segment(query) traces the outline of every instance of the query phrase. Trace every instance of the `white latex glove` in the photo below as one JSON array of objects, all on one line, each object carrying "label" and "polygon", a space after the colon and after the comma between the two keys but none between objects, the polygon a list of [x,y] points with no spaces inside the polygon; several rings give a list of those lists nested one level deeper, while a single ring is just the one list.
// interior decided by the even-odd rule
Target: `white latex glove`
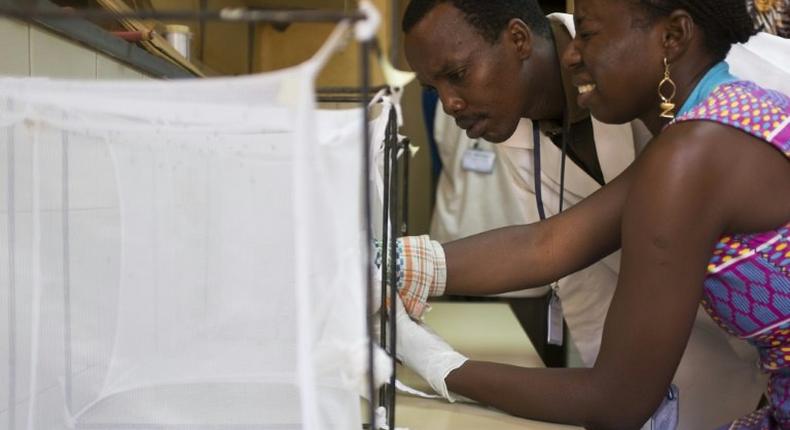
[{"label": "white latex glove", "polygon": [[[391,358],[379,345],[374,344],[374,387],[378,390],[384,383],[388,382],[392,372]],[[368,357],[367,344],[364,348],[360,348],[356,350],[356,354],[350,357],[357,369],[368,367]],[[368,380],[369,382],[369,375],[366,371],[363,377],[357,381],[357,392],[366,400],[370,401]]]},{"label": "white latex glove", "polygon": [[404,364],[413,370],[429,383],[435,392],[451,402],[458,400],[457,396],[451,395],[446,386],[445,379],[450,372],[460,367],[468,358],[457,352],[435,333],[431,331],[424,325],[419,324],[411,319],[405,310],[399,297],[396,304],[397,308],[396,320],[397,328],[397,356]]}]

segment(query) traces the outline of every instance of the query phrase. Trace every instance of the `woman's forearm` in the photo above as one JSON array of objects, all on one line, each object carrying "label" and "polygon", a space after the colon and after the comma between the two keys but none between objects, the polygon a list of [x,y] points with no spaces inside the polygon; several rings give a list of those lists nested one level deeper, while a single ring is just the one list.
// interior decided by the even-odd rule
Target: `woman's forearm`
[{"label": "woman's forearm", "polygon": [[619,242],[612,241],[608,244],[604,241],[598,242],[601,246],[596,249],[580,249],[570,240],[564,239],[564,235],[553,231],[556,221],[552,219],[540,223],[502,228],[448,243],[443,244],[447,269],[445,294],[468,295],[480,295],[495,294],[543,286],[590,265],[616,250]]},{"label": "woman's forearm", "polygon": [[648,418],[653,406],[650,399],[637,396],[626,399],[613,388],[604,387],[601,378],[593,368],[567,369],[525,368],[502,364],[469,360],[446,377],[447,388],[451,391],[516,416],[543,421],[583,426],[587,428],[621,428],[626,429],[639,428]]},{"label": "woman's forearm", "polygon": [[462,295],[493,294],[541,286],[584,268],[617,250],[620,246],[620,219],[631,176],[630,169],[598,191],[569,209],[544,221],[523,225],[502,228],[444,244],[447,272],[445,293]]},{"label": "woman's forearm", "polygon": [[548,270],[534,270],[533,266],[543,259],[539,255],[550,252],[539,236],[541,230],[535,224],[502,228],[448,243],[443,244],[446,259],[447,273],[447,294],[470,295],[493,294],[546,285],[555,279],[548,276]]}]

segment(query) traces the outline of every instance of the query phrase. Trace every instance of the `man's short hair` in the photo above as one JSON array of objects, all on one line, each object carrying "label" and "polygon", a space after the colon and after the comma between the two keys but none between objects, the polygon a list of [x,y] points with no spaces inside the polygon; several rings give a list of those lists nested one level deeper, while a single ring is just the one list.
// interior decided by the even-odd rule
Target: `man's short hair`
[{"label": "man's short hair", "polygon": [[511,19],[516,18],[521,19],[534,33],[547,38],[552,37],[548,20],[535,0],[412,0],[407,7],[402,23],[402,32],[407,33],[423,19],[433,8],[442,3],[448,3],[461,11],[468,23],[476,29],[485,40],[492,44],[497,42]]}]

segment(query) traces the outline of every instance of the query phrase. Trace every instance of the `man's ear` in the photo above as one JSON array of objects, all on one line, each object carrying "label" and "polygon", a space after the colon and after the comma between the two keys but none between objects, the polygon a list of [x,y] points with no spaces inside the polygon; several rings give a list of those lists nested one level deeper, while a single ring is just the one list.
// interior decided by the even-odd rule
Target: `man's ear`
[{"label": "man's ear", "polygon": [[695,36],[697,29],[693,19],[687,11],[679,9],[674,11],[667,17],[663,19],[663,25],[662,44],[669,62],[673,62],[684,54],[689,48]]},{"label": "man's ear", "polygon": [[516,51],[520,59],[524,60],[530,57],[532,53],[534,40],[535,35],[526,23],[520,19],[514,18],[509,21],[507,28],[503,31],[503,41],[513,47]]}]

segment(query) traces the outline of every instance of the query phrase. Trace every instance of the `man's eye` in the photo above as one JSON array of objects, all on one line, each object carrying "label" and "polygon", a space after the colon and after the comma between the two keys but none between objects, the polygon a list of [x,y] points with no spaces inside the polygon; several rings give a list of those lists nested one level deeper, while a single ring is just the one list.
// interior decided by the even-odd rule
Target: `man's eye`
[{"label": "man's eye", "polygon": [[455,83],[462,81],[465,75],[465,70],[461,69],[456,71],[452,72],[448,75],[448,79],[452,82],[457,82]]},{"label": "man's eye", "polygon": [[593,32],[587,31],[583,31],[578,33],[577,34],[577,35],[581,40],[586,41],[590,39],[594,34]]}]

